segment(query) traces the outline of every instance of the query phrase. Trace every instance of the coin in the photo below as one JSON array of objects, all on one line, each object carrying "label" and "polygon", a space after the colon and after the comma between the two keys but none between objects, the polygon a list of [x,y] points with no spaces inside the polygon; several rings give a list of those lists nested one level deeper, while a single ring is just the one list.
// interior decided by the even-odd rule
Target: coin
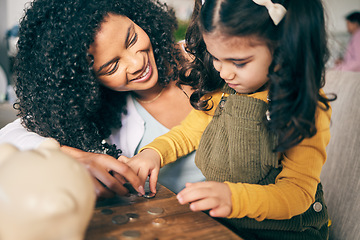
[{"label": "coin", "polygon": [[113,217],[112,220],[113,223],[118,225],[122,225],[127,223],[128,221],[129,223],[129,217],[125,215],[117,215]]},{"label": "coin", "polygon": [[150,199],[155,197],[156,193],[150,192],[144,192],[146,193],[142,196],[145,198]]},{"label": "coin", "polygon": [[139,217],[139,215],[135,213],[127,213],[126,215],[129,219],[131,221],[136,221]]},{"label": "coin", "polygon": [[139,231],[135,230],[129,230],[122,233],[123,238],[124,237],[133,239],[138,238],[142,235],[141,234]]},{"label": "coin", "polygon": [[153,207],[149,209],[148,212],[150,214],[155,215],[159,215],[163,213],[164,211],[164,209],[159,207]]},{"label": "coin", "polygon": [[166,222],[166,220],[162,218],[157,218],[152,221],[153,225],[158,226],[164,225]]},{"label": "coin", "polygon": [[106,208],[104,209],[102,209],[101,212],[103,215],[110,215],[114,213],[114,211],[110,209]]}]

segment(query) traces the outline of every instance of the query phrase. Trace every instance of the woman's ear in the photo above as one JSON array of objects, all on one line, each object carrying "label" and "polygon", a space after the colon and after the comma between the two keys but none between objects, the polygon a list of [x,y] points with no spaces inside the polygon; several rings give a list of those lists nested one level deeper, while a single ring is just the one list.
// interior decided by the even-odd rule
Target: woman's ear
[{"label": "woman's ear", "polygon": [[275,72],[276,72],[280,69],[280,65],[278,63],[276,66],[275,64],[274,71]]}]

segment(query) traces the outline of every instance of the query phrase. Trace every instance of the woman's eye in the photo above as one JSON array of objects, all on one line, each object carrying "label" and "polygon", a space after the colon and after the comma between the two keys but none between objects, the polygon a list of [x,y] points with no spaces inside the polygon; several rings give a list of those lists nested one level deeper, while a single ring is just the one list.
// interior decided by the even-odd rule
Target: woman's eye
[{"label": "woman's eye", "polygon": [[109,70],[107,71],[106,72],[104,75],[110,75],[114,73],[117,69],[118,67],[119,61],[116,61],[115,63],[109,66]]},{"label": "woman's eye", "polygon": [[128,47],[130,47],[136,43],[138,38],[138,36],[136,32],[130,41],[128,45]]}]

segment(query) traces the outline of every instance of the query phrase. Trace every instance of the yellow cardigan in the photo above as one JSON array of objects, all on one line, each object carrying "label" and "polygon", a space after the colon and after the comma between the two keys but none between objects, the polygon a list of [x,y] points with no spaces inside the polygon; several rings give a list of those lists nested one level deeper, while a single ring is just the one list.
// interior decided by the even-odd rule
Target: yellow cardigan
[{"label": "yellow cardigan", "polygon": [[[275,184],[265,185],[226,182],[230,189],[232,194],[232,211],[228,218],[241,218],[246,216],[260,221],[265,219],[289,219],[294,216],[302,213],[306,211],[314,201],[318,183],[320,182],[320,175],[322,167],[326,160],[326,147],[330,139],[330,127],[331,108],[327,111],[318,108],[316,114],[316,123],[317,133],[311,138],[304,139],[301,143],[283,153],[282,170],[276,179]],[[141,149],[150,148],[155,150],[161,155],[161,166],[168,164],[185,155],[197,149],[203,132],[211,120],[216,107],[221,99],[222,92],[218,92],[213,95],[214,108],[208,112],[193,110],[184,121],[166,134],[155,139],[153,142]],[[268,91],[251,94],[246,96],[257,98],[263,101],[267,102]]]}]

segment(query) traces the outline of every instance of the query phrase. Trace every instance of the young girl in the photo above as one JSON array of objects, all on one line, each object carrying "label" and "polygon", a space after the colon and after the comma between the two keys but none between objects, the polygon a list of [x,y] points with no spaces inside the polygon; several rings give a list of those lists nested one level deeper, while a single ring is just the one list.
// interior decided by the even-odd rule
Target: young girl
[{"label": "young girl", "polygon": [[189,184],[177,196],[181,204],[190,203],[190,208],[194,211],[210,210],[209,214],[214,217],[221,217],[220,221],[246,239],[328,239],[328,217],[319,176],[326,159],[326,147],[330,138],[329,126],[331,112],[328,101],[321,88],[324,84],[324,66],[327,59],[326,34],[324,24],[324,14],[321,0],[279,0],[274,3],[269,0],[206,0],[195,23],[191,25],[187,39],[188,48],[195,58],[190,69],[185,69],[184,80],[197,89],[190,98],[193,106],[198,110],[193,110],[180,126],[174,128],[167,134],[156,139],[137,155],[130,160],[122,158],[138,173],[143,183],[149,174],[151,187],[154,192],[159,168],[197,148],[196,163],[206,177],[207,182]]}]

